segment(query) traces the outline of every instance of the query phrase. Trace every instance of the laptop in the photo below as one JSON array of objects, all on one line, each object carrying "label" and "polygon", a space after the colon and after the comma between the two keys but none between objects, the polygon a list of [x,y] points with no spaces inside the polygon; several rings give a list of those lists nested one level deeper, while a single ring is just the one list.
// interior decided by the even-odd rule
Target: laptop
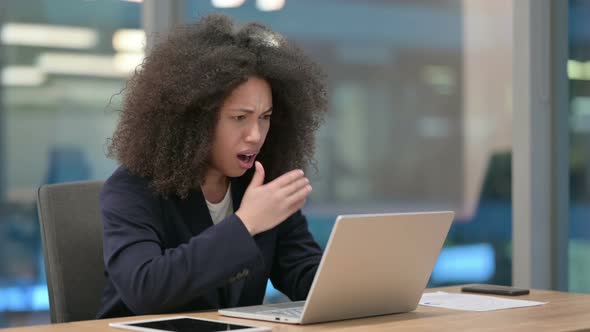
[{"label": "laptop", "polygon": [[222,315],[234,317],[297,324],[307,324],[388,314],[408,312],[416,308],[429,279],[454,217],[454,213],[450,211],[436,212],[351,215],[342,215],[337,218],[306,300],[302,301],[222,309],[217,312]]}]

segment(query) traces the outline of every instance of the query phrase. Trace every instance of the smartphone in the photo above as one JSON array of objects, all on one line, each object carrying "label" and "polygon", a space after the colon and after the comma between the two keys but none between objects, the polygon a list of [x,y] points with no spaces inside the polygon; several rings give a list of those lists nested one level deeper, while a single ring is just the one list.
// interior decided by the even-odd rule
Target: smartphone
[{"label": "smartphone", "polygon": [[461,288],[461,292],[467,292],[480,293],[500,295],[515,296],[521,295],[525,295],[530,293],[529,289],[515,288],[516,287],[494,285],[482,284],[475,284],[471,285],[465,286]]}]

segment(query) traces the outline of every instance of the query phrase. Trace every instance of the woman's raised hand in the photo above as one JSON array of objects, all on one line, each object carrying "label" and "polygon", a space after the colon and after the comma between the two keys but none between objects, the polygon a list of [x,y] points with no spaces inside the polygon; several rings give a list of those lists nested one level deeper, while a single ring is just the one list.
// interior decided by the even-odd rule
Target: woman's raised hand
[{"label": "woman's raised hand", "polygon": [[295,212],[303,207],[307,196],[311,193],[312,188],[303,171],[298,169],[286,173],[264,185],[264,179],[265,173],[261,162],[255,161],[255,172],[251,181],[243,197],[240,208],[236,211],[236,215],[241,219],[251,235],[257,234],[273,228]]}]

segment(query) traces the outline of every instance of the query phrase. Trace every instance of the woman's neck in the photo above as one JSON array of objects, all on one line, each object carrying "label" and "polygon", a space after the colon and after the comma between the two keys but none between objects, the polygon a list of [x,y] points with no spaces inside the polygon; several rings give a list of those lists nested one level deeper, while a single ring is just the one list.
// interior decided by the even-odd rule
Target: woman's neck
[{"label": "woman's neck", "polygon": [[228,189],[229,183],[229,178],[221,173],[211,170],[209,170],[205,176],[204,181],[201,187],[205,199],[211,203],[219,203],[224,197]]}]

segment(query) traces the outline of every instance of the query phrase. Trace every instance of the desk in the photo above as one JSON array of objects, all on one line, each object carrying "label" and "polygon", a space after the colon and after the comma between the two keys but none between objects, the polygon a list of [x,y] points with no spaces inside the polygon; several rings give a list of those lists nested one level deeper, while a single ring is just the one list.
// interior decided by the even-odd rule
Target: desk
[{"label": "desk", "polygon": [[[187,315],[211,319],[220,319],[237,323],[272,326],[274,331],[348,331],[352,330],[367,331],[389,331],[393,330],[414,331],[456,331],[469,330],[540,331],[569,331],[586,329],[590,330],[590,295],[550,291],[532,290],[530,295],[515,297],[519,299],[548,302],[548,304],[541,306],[486,312],[476,312],[458,311],[431,307],[419,306],[414,312],[350,320],[308,325],[304,326],[232,318],[220,316],[215,312],[205,312]],[[86,321],[5,329],[1,332],[28,332],[85,331],[91,332],[106,331],[126,331],[107,327],[109,322],[172,316],[174,315],[150,315],[142,316],[112,319]],[[426,290],[433,291],[459,292],[460,287],[447,287]]]}]

